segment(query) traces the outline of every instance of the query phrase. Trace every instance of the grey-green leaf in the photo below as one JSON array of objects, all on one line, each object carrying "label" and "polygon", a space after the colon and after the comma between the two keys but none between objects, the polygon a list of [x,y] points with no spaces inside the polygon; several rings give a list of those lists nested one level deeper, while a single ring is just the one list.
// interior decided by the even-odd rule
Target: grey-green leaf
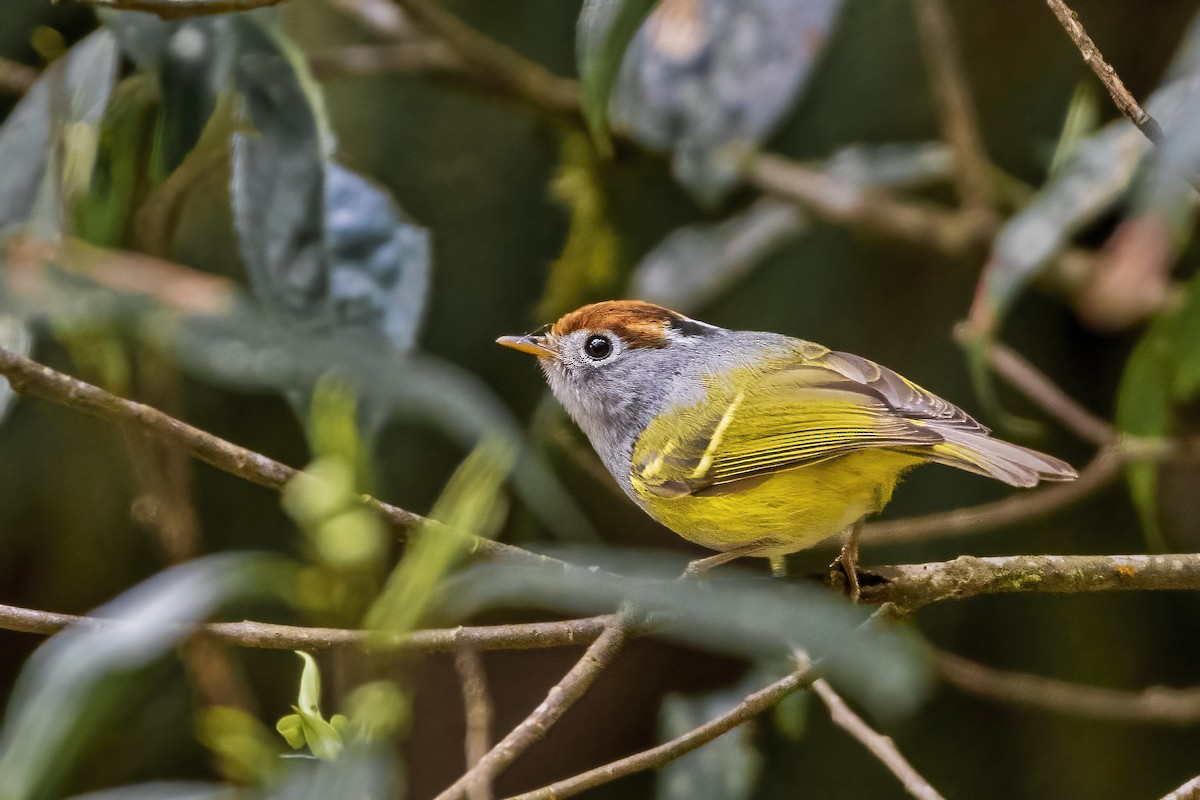
[{"label": "grey-green leaf", "polygon": [[[0,347],[23,356],[29,355],[33,342],[32,333],[22,319],[11,315],[0,313]],[[17,396],[5,377],[0,377],[0,422],[2,422],[15,401]]]}]

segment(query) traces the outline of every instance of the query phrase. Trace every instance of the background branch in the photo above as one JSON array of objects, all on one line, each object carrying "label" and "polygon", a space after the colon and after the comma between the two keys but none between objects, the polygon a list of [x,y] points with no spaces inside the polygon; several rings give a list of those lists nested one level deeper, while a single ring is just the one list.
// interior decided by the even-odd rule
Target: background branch
[{"label": "background branch", "polygon": [[877,732],[852,710],[824,679],[818,679],[812,683],[812,691],[827,705],[832,720],[858,740],[899,779],[908,794],[920,800],[943,800],[942,795],[915,770],[895,745],[892,739]]},{"label": "background branch", "polygon": [[[455,664],[459,677],[463,698],[466,722],[465,745],[466,767],[469,772],[478,764],[490,749],[490,733],[493,711],[482,658],[479,651],[475,647],[465,646],[455,651]],[[489,800],[492,796],[491,781],[484,776],[467,786],[468,800]]]},{"label": "background branch", "polygon": [[545,700],[524,720],[462,776],[438,796],[436,800],[448,800],[464,797],[470,786],[490,782],[533,744],[544,737],[549,728],[585,693],[622,648],[628,634],[628,624],[619,618],[607,626],[604,633],[591,644],[583,656],[559,683],[552,687]]},{"label": "background branch", "polygon": [[1186,727],[1200,723],[1200,688],[1177,689],[1157,686],[1138,691],[1127,691],[1079,684],[1033,674],[1001,670],[944,651],[934,650],[933,665],[938,675],[949,684],[965,692],[1001,702],[1062,714],[1111,721]]},{"label": "background branch", "polygon": [[0,92],[17,95],[23,94],[31,88],[39,75],[39,71],[34,67],[6,58],[0,58]]},{"label": "background branch", "polygon": [[638,772],[658,768],[691,752],[735,728],[775,705],[789,695],[808,686],[815,678],[815,671],[809,666],[805,666],[757,692],[750,695],[729,711],[698,727],[664,744],[584,772],[536,790],[512,797],[507,800],[559,800]]}]

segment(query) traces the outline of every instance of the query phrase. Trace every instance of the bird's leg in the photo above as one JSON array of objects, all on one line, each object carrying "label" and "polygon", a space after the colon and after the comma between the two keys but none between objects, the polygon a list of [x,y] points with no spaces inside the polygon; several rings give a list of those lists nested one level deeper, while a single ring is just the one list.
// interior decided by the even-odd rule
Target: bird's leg
[{"label": "bird's leg", "polygon": [[761,550],[761,546],[757,543],[740,547],[711,556],[691,561],[684,572],[684,577],[696,577],[714,568],[743,557],[757,555]]},{"label": "bird's leg", "polygon": [[838,557],[833,563],[832,568],[839,568],[844,573],[847,583],[848,593],[852,602],[857,603],[860,595],[860,585],[857,572],[860,537],[864,523],[864,519],[860,519],[852,526],[849,537],[843,546]]},{"label": "bird's leg", "polygon": [[775,554],[768,557],[773,578],[786,578],[788,574],[786,556],[781,554]]}]

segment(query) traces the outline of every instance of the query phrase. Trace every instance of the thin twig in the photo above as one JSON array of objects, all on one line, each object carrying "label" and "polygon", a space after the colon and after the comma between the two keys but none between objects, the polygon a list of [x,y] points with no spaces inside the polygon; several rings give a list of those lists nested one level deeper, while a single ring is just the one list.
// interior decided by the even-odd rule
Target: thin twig
[{"label": "thin twig", "polygon": [[[318,651],[338,649],[368,649],[379,652],[404,651],[433,652],[452,652],[466,646],[479,650],[521,650],[584,645],[594,641],[616,620],[611,614],[556,622],[529,623],[425,630],[398,637],[382,632],[358,630],[292,626],[252,621],[211,623],[189,626],[198,633],[221,643],[248,648]],[[94,629],[121,625],[121,621],[49,612],[0,604],[0,630],[51,635],[71,625]]]},{"label": "thin twig", "polygon": [[967,205],[985,209],[993,206],[996,194],[992,183],[993,168],[986,153],[965,75],[958,39],[953,20],[943,0],[915,0],[916,17],[921,38],[922,50],[937,104],[943,139],[950,145],[954,155],[956,185],[960,199]]},{"label": "thin twig", "polygon": [[1081,470],[1078,480],[1052,484],[1012,495],[994,502],[942,512],[867,524],[864,530],[865,541],[871,544],[895,544],[921,542],[987,532],[1045,517],[1083,501],[1113,484],[1120,475],[1121,456],[1116,448],[1104,448]]},{"label": "thin twig", "polygon": [[[491,748],[490,732],[493,715],[493,710],[483,663],[480,653],[475,647],[460,647],[455,654],[455,663],[460,681],[464,704],[466,723],[465,744],[466,766],[468,772],[477,765]],[[490,800],[492,796],[491,780],[482,775],[467,787],[468,800]]]},{"label": "thin twig", "polygon": [[39,71],[34,67],[6,58],[0,58],[0,92],[16,95],[22,95],[31,88],[39,76]]},{"label": "thin twig", "polygon": [[435,800],[448,800],[465,797],[466,788],[478,781],[490,782],[533,744],[544,737],[549,728],[582,696],[620,651],[628,635],[628,623],[619,618],[606,628],[603,634],[591,644],[583,656],[558,684],[551,688],[545,700],[526,718],[460,778],[438,796]]},{"label": "thin twig", "polygon": [[865,187],[771,154],[759,154],[748,167],[747,180],[759,190],[794,202],[826,221],[853,226],[865,231],[936,251],[950,258],[961,259],[974,257],[983,252],[996,230],[990,214],[981,214],[966,210],[957,213],[934,205],[898,199],[882,189]]},{"label": "thin twig", "polygon": [[536,790],[512,797],[507,800],[556,800],[573,796],[587,790],[642,771],[658,768],[685,755],[714,740],[772,707],[789,695],[810,685],[816,675],[810,666],[794,672],[747,697],[727,712],[663,744],[573,776]]},{"label": "thin twig", "polygon": [[1165,134],[1159,123],[1144,110],[1128,90],[1114,69],[1105,59],[1078,19],[1077,15],[1061,0],[1045,0],[1048,6],[1079,50],[1085,62],[1105,86],[1118,109],[1154,144],[1161,144]]},{"label": "thin twig", "polygon": [[1110,423],[1085,408],[1059,387],[1046,375],[1035,367],[1018,353],[1005,345],[997,342],[992,344],[987,351],[987,358],[993,370],[1048,414],[1082,439],[1098,446],[1108,445],[1116,440],[1118,433]]},{"label": "thin twig", "polygon": [[943,800],[942,795],[920,775],[902,755],[891,738],[877,732],[852,710],[824,679],[818,679],[812,683],[812,690],[827,705],[832,720],[858,740],[896,776],[910,795],[921,800]]},{"label": "thin twig", "polygon": [[1163,796],[1160,800],[1200,800],[1200,776],[1199,776],[1188,781],[1176,789]]},{"label": "thin twig", "polygon": [[944,651],[933,651],[933,665],[936,673],[948,683],[963,691],[998,701],[1068,715],[1109,721],[1189,727],[1200,723],[1200,688],[1179,689],[1155,686],[1139,691],[1127,691],[1079,684],[1038,675],[997,669]]},{"label": "thin twig", "polygon": [[308,64],[315,77],[323,82],[355,77],[366,77],[390,73],[425,72],[439,72],[460,75],[465,73],[465,65],[443,41],[423,40],[388,44],[371,44],[351,45],[308,53]]},{"label": "thin twig", "polygon": [[1200,590],[1200,554],[1168,554],[1164,555],[1052,555],[990,557],[962,556],[946,562],[859,568],[862,601],[870,603],[893,602],[903,609],[912,610],[936,602],[999,593],[1074,593],[1108,591],[1129,591]]},{"label": "thin twig", "polygon": [[576,81],[556,76],[540,64],[524,57],[511,48],[481,33],[447,10],[434,0],[395,0],[418,24],[441,39],[454,50],[478,80],[546,109],[562,112],[578,112],[580,105],[579,85]]}]

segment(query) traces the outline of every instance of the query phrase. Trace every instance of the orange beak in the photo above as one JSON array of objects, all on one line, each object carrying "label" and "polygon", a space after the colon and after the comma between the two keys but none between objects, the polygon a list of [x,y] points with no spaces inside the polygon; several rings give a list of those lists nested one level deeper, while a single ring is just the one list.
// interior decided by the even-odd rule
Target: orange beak
[{"label": "orange beak", "polygon": [[551,358],[556,357],[557,353],[546,345],[546,337],[532,334],[519,337],[515,336],[504,336],[497,339],[497,343],[506,347],[543,358]]}]

